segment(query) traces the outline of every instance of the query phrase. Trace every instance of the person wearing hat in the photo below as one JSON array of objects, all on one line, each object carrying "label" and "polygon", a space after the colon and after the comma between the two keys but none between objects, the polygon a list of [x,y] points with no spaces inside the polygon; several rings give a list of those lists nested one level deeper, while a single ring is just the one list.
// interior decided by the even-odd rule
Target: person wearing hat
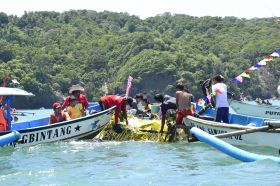
[{"label": "person wearing hat", "polygon": [[71,119],[79,118],[80,117],[85,116],[85,112],[83,108],[81,103],[79,103],[76,97],[72,95],[71,95],[69,100],[70,104],[67,108],[67,112],[69,115]]},{"label": "person wearing hat", "polygon": [[60,103],[56,102],[52,105],[54,111],[50,116],[49,124],[52,124],[64,121],[69,121],[71,119],[68,113],[63,111],[62,109],[62,105]]},{"label": "person wearing hat", "polygon": [[127,104],[131,106],[133,99],[129,97],[127,98],[116,95],[109,95],[101,97],[99,103],[102,110],[104,110],[110,108],[114,106],[116,106],[115,115],[115,124],[114,128],[116,131],[117,132],[122,132],[121,126],[119,123],[119,115],[122,110],[124,117],[124,118],[126,122],[126,125],[128,125],[127,112],[126,108]]},{"label": "person wearing hat", "polygon": [[84,93],[84,88],[78,84],[76,85],[72,85],[69,90],[69,94],[71,95],[66,97],[62,107],[65,108],[70,105],[69,99],[70,101],[70,96],[72,95],[76,98],[79,103],[81,103],[84,110],[85,111],[88,107],[89,104],[87,99],[85,95],[82,94],[83,91]]},{"label": "person wearing hat", "polygon": [[216,75],[216,76],[212,78],[212,92],[211,94],[215,99],[216,114],[216,118],[215,120],[216,122],[220,122],[229,123],[229,118],[228,120],[229,114],[229,105],[227,95],[227,85],[223,83],[225,79],[224,78],[222,75]]}]

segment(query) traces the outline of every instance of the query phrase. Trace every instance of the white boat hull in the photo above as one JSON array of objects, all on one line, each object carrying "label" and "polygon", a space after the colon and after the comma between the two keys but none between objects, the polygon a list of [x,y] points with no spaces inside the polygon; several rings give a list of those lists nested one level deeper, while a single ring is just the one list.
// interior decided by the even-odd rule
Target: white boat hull
[{"label": "white boat hull", "polygon": [[[240,135],[224,138],[220,138],[223,140],[231,144],[238,145],[244,145],[263,146],[267,146],[275,148],[280,149],[280,130],[275,130],[271,131],[268,131],[251,133],[247,134]],[[208,133],[213,135],[218,134],[231,132],[245,129],[252,128],[253,127],[248,127],[235,124],[226,124],[210,121],[205,120],[197,118],[190,116],[188,116],[183,119],[185,125],[189,127],[196,127]]]},{"label": "white boat hull", "polygon": [[280,119],[280,107],[268,105],[254,105],[246,103],[239,101],[232,100],[230,104],[231,107],[236,113],[246,115],[259,117],[264,118],[276,119]]},{"label": "white boat hull", "polygon": [[[69,141],[67,140],[84,139],[91,139],[97,135],[110,121],[111,118],[115,111],[115,107],[108,109],[101,112],[72,120],[62,122],[55,124],[19,130],[18,131],[21,135],[21,143],[14,143],[8,144],[14,146],[22,146],[35,145],[41,143],[53,142],[58,141],[64,140]],[[4,133],[0,133],[3,135]]]}]

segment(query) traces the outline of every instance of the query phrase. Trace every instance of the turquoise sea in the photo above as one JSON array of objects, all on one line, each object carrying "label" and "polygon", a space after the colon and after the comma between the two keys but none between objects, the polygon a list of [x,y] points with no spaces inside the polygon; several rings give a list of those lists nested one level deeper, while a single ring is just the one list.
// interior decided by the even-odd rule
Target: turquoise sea
[{"label": "turquoise sea", "polygon": [[[241,162],[230,157],[203,143],[198,142],[196,143],[180,142],[176,143],[161,143],[148,141],[104,142],[99,142],[92,140],[87,141],[83,141],[61,142],[37,145],[29,147],[5,148],[0,149],[0,185],[6,186],[31,185],[55,186],[60,185],[129,185],[133,186],[148,185],[222,185],[220,186],[229,185],[280,185],[280,165],[270,160],[265,160],[249,163]],[[239,146],[239,148],[255,153],[280,157],[278,153],[278,149],[259,147]],[[38,113],[33,116],[22,116],[27,120],[35,117],[44,116],[48,116],[51,110],[48,109],[44,110],[31,110],[27,111]]]}]

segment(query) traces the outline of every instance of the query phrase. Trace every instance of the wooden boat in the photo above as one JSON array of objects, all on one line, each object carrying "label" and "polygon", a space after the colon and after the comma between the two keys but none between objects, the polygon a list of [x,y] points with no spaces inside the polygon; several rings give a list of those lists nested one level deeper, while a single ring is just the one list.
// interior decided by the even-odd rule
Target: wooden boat
[{"label": "wooden boat", "polygon": [[[259,127],[264,127],[264,122],[268,120],[268,119],[259,118],[255,117],[248,116],[236,114],[230,114],[230,119],[229,117],[230,124],[216,122],[190,116],[185,117],[183,121],[187,127],[196,127],[208,133],[213,135],[232,132],[237,131],[248,129],[255,129]],[[280,149],[280,132],[279,128],[274,130],[271,130],[255,132],[253,133],[243,134],[232,136],[225,138],[221,138],[222,140],[235,145],[246,145],[263,146],[267,146],[275,148]]]},{"label": "wooden boat", "polygon": [[[48,126],[49,118],[45,118],[29,121],[19,122],[12,124],[11,121],[8,121],[10,130],[0,133],[0,136],[7,134],[14,130],[18,131],[21,134],[20,143],[15,143],[15,142],[8,144],[13,146],[24,145],[33,145],[41,143],[58,141],[61,140],[87,139],[90,139],[96,136],[109,122],[115,110],[115,106],[111,108],[91,115],[89,115],[68,121],[66,121],[50,125]],[[0,95],[4,95],[7,96],[6,101],[8,105],[8,116],[10,107],[9,104],[9,96],[11,95],[28,96],[33,95],[23,90],[10,88],[6,88],[0,87]]]},{"label": "wooden boat", "polygon": [[240,101],[232,100],[230,104],[231,107],[236,113],[246,115],[260,117],[265,118],[276,119],[280,119],[280,107],[276,106],[268,105],[261,104],[263,105],[255,105]]}]

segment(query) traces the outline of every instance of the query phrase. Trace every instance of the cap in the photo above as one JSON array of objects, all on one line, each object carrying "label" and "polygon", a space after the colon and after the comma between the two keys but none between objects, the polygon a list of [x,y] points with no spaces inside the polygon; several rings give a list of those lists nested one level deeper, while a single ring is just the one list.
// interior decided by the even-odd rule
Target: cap
[{"label": "cap", "polygon": [[56,102],[52,105],[53,109],[61,108],[62,107],[60,103]]}]

